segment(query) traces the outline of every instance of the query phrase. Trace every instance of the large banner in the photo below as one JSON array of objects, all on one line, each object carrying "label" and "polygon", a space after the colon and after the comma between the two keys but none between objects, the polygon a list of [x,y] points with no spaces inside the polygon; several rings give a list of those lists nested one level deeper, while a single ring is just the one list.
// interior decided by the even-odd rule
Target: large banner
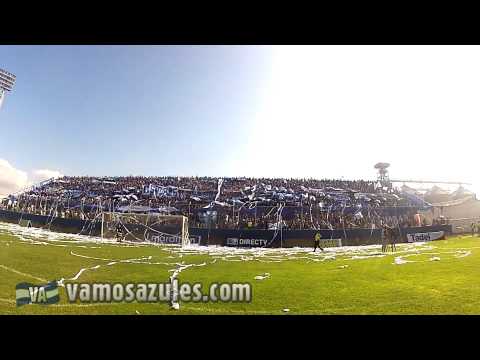
[{"label": "large banner", "polygon": [[436,240],[443,239],[445,235],[445,231],[439,231],[437,232],[416,233],[407,234],[407,240],[409,243],[416,242],[422,242]]}]

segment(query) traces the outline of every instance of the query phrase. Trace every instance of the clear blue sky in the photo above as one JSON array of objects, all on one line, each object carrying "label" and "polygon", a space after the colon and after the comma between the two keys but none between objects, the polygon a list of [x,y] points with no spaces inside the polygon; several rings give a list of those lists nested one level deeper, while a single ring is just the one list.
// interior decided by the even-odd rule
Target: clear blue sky
[{"label": "clear blue sky", "polygon": [[69,175],[181,175],[318,177],[375,179],[376,175],[373,165],[378,162],[390,162],[392,178],[473,182],[475,191],[480,191],[480,176],[471,159],[478,151],[480,80],[480,47],[455,46],[110,46],[0,46],[0,67],[17,74],[16,88],[6,99],[0,112],[0,188],[9,189],[36,178],[30,173],[36,169],[54,170]]},{"label": "clear blue sky", "polygon": [[17,75],[17,82],[13,92],[8,94],[0,114],[2,133],[0,144],[0,157],[21,169],[48,168],[72,175],[225,175],[225,165],[234,154],[241,152],[250,128],[249,124],[257,108],[258,96],[270,65],[270,47],[222,46],[0,46],[0,67]]}]

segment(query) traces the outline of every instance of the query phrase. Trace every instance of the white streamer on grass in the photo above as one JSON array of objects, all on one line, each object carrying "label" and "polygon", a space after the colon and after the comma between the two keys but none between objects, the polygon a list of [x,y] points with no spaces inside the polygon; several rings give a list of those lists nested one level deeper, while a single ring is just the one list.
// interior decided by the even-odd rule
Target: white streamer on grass
[{"label": "white streamer on grass", "polygon": [[[171,259],[177,259],[191,255],[201,255],[208,256],[212,259],[208,264],[213,264],[219,261],[246,262],[255,261],[265,263],[278,263],[286,261],[305,261],[314,263],[339,260],[355,260],[386,257],[395,255],[393,264],[397,265],[421,261],[434,261],[435,256],[427,260],[406,260],[405,258],[421,255],[435,255],[450,256],[454,258],[461,258],[471,255],[472,249],[480,247],[451,249],[434,252],[438,247],[428,243],[398,244],[398,250],[393,254],[384,254],[379,252],[381,245],[355,246],[350,246],[334,248],[327,248],[321,253],[313,252],[311,248],[254,248],[250,249],[214,246],[165,247],[161,245],[144,242],[135,243],[131,242],[118,243],[114,240],[108,240],[81,235],[56,233],[41,229],[21,227],[17,225],[0,223],[0,230],[12,235],[21,241],[35,245],[70,247],[79,247],[89,249],[101,247],[99,246],[90,246],[101,243],[119,247],[160,247],[169,254],[166,258]],[[194,267],[207,266],[206,262],[198,264],[190,264],[183,262],[159,262],[151,261],[153,256],[125,259],[113,259],[83,255],[76,252],[70,251],[70,255],[82,258],[106,262],[106,263],[80,269],[73,277],[66,280],[63,278],[58,282],[59,286],[64,286],[64,281],[76,281],[87,271],[97,270],[103,266],[112,266],[120,263],[127,264],[159,265],[172,266],[170,280],[172,284],[178,277],[181,272]],[[171,292],[171,307],[179,310],[178,293]],[[20,275],[31,277],[43,282],[47,280],[0,265],[4,269],[15,272]],[[266,273],[255,278],[264,280],[271,275]],[[337,268],[344,269],[349,265],[343,265]]]}]

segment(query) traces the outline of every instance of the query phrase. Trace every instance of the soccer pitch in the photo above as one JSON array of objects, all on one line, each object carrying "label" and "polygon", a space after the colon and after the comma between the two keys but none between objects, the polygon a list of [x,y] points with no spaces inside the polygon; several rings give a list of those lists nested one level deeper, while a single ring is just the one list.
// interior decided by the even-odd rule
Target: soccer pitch
[{"label": "soccer pitch", "polygon": [[[480,237],[461,236],[435,242],[397,245],[396,253],[381,254],[379,246],[331,248],[314,254],[311,249],[239,249],[215,247],[194,247],[183,249],[176,247],[163,247],[146,244],[106,243],[94,238],[62,234],[10,224],[0,223],[0,314],[232,314],[453,314],[480,314],[480,286],[476,283],[480,277]],[[205,289],[213,282],[248,283],[252,284],[252,301],[248,303],[229,303],[217,302],[197,303],[180,301],[180,309],[174,311],[168,302],[150,303],[106,303],[100,304],[68,303],[65,287],[59,286],[60,303],[50,305],[28,304],[17,308],[15,286],[20,283],[44,284],[53,280],[61,280],[61,284],[78,282],[87,283],[150,283],[168,282],[174,270],[183,269],[178,275],[179,282],[202,283]]]}]

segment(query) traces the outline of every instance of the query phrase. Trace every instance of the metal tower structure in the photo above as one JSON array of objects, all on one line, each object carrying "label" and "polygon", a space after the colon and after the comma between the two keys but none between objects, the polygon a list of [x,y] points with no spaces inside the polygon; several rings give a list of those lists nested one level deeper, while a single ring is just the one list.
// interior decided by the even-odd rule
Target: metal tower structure
[{"label": "metal tower structure", "polygon": [[388,171],[388,167],[391,165],[388,163],[380,162],[376,164],[375,164],[374,168],[378,170],[377,179],[377,180],[383,187],[387,187],[389,188],[391,184],[389,177]]}]

